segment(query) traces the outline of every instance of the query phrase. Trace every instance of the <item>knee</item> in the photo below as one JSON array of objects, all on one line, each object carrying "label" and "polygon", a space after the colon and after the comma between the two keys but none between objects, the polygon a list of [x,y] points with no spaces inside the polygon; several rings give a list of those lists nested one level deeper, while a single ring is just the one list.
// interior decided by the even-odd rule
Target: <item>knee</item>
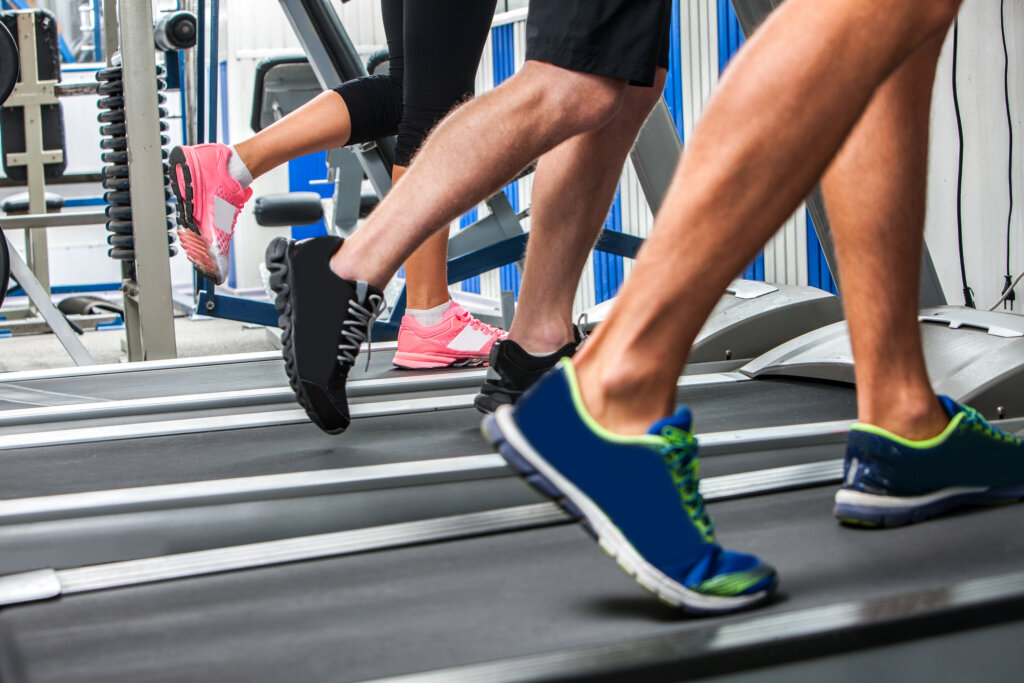
[{"label": "knee", "polygon": [[530,62],[524,69],[530,68],[534,91],[540,100],[537,104],[561,121],[575,134],[599,128],[613,119],[622,106],[627,90],[627,83],[623,80],[572,71],[542,63]]}]

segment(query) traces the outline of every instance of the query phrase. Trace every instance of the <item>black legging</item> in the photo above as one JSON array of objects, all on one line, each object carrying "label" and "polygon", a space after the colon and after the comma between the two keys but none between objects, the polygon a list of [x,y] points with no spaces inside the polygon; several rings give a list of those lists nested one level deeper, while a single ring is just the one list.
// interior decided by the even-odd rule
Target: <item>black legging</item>
[{"label": "black legging", "polygon": [[473,95],[475,75],[497,0],[381,0],[382,14],[390,56],[389,73],[369,76],[344,83],[335,89],[344,99],[351,118],[350,145],[365,142],[397,134],[394,164],[406,167],[432,128],[460,102]]}]

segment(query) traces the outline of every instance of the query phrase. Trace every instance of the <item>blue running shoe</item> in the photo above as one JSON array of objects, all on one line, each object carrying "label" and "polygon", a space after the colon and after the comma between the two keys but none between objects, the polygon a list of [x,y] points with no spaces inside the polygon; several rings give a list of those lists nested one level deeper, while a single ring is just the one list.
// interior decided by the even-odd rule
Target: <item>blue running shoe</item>
[{"label": "blue running shoe", "polygon": [[510,466],[539,492],[558,503],[576,519],[625,572],[667,604],[695,614],[719,614],[746,608],[766,601],[777,587],[775,570],[755,557],[722,549],[715,540],[713,523],[707,513],[699,490],[696,440],[690,432],[690,414],[686,408],[654,424],[647,435],[635,437],[612,434],[596,423],[583,406],[572,360],[564,359],[513,406],[504,405],[483,421],[483,432]]},{"label": "blue running shoe", "polygon": [[845,481],[836,495],[834,513],[842,522],[859,526],[887,527],[919,522],[963,506],[994,504],[1024,499],[1024,446],[1019,438],[996,429],[972,408],[960,405],[948,397],[943,396],[939,399],[952,420],[940,435],[925,441],[909,441],[872,425],[856,424],[850,430],[845,461]]}]

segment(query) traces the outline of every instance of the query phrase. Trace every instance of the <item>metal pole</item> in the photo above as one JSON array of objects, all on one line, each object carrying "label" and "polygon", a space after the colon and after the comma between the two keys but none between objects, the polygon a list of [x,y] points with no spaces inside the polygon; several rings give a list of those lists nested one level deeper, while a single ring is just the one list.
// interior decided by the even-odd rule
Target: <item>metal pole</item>
[{"label": "metal pole", "polygon": [[[17,12],[17,20],[21,78],[7,104],[22,105],[25,130],[25,155],[8,154],[8,163],[25,166],[29,198],[29,214],[43,214],[47,212],[45,197],[45,164],[64,161],[60,150],[46,150],[43,141],[42,112],[41,105],[58,103],[52,91],[56,81],[40,81],[38,68],[35,12]],[[50,291],[47,236],[46,230],[36,230],[26,234],[27,262],[48,296]],[[23,92],[27,93],[27,97],[19,97]]]},{"label": "metal pole", "polygon": [[[144,359],[138,301],[134,295],[136,274],[135,263],[131,261],[122,261],[121,266],[122,295],[127,353],[129,361],[140,361]],[[114,58],[120,48],[116,6],[116,0],[103,0],[102,20],[103,24],[103,40],[106,62],[108,67],[114,66]]]},{"label": "metal pole", "polygon": [[[198,132],[197,82],[198,69],[197,64],[197,54],[198,46],[184,51],[184,70],[182,82],[184,90],[185,124],[186,144],[196,144],[198,140]],[[181,10],[197,14],[198,8],[198,0],[181,0]],[[196,45],[201,44],[203,38],[201,33]]]},{"label": "metal pole", "polygon": [[131,190],[140,323],[144,355],[147,360],[176,358],[176,350],[164,197],[165,179],[160,138],[152,5],[148,2],[121,0],[117,5],[119,19]]},{"label": "metal pole", "polygon": [[218,125],[218,110],[220,90],[219,77],[219,0],[210,0],[210,26],[209,83],[209,130],[207,138],[207,142],[218,142],[220,129]]},{"label": "metal pole", "polygon": [[92,4],[93,20],[93,24],[94,60],[98,62],[105,60],[105,46],[102,37],[102,0],[93,0]]}]

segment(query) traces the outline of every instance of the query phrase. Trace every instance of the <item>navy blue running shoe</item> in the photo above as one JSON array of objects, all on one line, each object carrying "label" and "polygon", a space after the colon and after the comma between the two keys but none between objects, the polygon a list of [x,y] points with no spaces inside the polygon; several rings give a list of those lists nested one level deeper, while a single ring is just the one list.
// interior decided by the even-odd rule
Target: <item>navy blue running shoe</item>
[{"label": "navy blue running shoe", "polygon": [[647,435],[635,437],[612,434],[596,423],[583,406],[572,360],[564,359],[513,406],[504,405],[483,420],[483,432],[510,466],[536,490],[553,500],[576,519],[625,572],[667,604],[695,614],[719,614],[746,608],[766,601],[778,586],[775,571],[756,557],[723,549],[715,540],[714,525],[706,511],[699,489],[696,440],[690,432],[691,417],[687,408],[652,425]]},{"label": "navy blue running shoe", "polygon": [[940,435],[925,441],[909,441],[872,425],[855,424],[849,433],[845,464],[845,480],[835,499],[834,515],[843,522],[859,526],[887,527],[919,522],[963,506],[994,504],[1024,499],[1024,446],[1019,438],[994,428],[975,410],[943,396],[939,399],[952,420]]},{"label": "navy blue running shoe", "polygon": [[276,295],[275,307],[279,314],[286,373],[298,401],[315,424],[328,433],[341,433],[349,426],[350,416],[346,392],[347,377],[362,344],[368,340],[374,321],[384,308],[383,292],[365,282],[342,280],[330,270],[330,259],[343,243],[342,238],[327,236],[296,242],[280,237],[272,241],[266,250],[266,264],[271,274],[270,285]]}]

